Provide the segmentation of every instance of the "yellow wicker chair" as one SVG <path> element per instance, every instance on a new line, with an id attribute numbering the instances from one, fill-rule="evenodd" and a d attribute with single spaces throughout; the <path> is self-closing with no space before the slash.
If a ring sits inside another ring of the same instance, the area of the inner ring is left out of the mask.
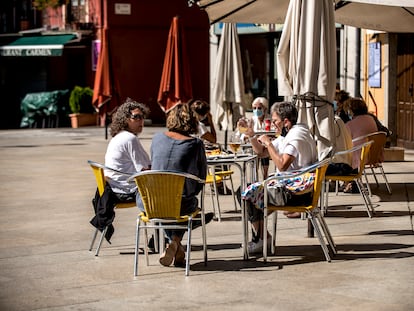
<path id="1" fill-rule="evenodd" d="M 102 196 L 106 184 L 106 180 L 104 174 L 104 170 L 107 169 L 115 171 L 119 173 L 124 174 L 124 173 L 118 171 L 107 167 L 102 164 L 89 160 L 88 159 L 88 163 L 91 167 L 93 171 L 95 178 L 99 195 Z M 102 231 L 95 254 L 95 256 L 98 256 L 103 241 L 108 228 L 106 226 Z M 129 203 L 119 203 L 115 205 L 115 209 L 119 209 L 136 207 L 136 202 L 131 202 Z M 96 229 L 93 236 L 89 250 L 92 251 L 97 235 L 99 230 Z M 132 176 L 128 174 L 124 175 Z"/>
<path id="2" fill-rule="evenodd" d="M 302 169 L 300 172 L 292 172 L 292 174 L 287 173 L 282 176 L 271 176 L 264 181 L 264 211 L 263 256 L 265 263 L 267 259 L 267 235 L 268 217 L 271 212 L 274 212 L 273 221 L 273 230 L 271 248 L 272 255 L 275 253 L 277 216 L 277 211 L 283 211 L 305 213 L 310 220 L 314 228 L 327 261 L 331 261 L 328 248 L 325 242 L 321 231 L 318 225 L 318 221 L 322 229 L 326 239 L 333 253 L 336 254 L 336 246 L 331 235 L 328 227 L 320 211 L 318 204 L 327 167 L 331 159 L 326 159 L 324 160 Z M 286 178 L 296 177 L 305 173 L 315 171 L 316 173 L 314 184 L 312 201 L 310 205 L 296 206 L 274 206 L 268 204 L 268 199 L 267 186 L 269 182 Z"/>
<path id="3" fill-rule="evenodd" d="M 147 264 L 149 264 L 148 252 L 147 229 L 151 228 L 156 229 L 179 229 L 187 231 L 187 246 L 185 275 L 188 276 L 190 268 L 191 236 L 192 220 L 199 214 L 201 214 L 204 262 L 207 263 L 207 252 L 205 222 L 205 217 L 203 207 L 203 196 L 204 186 L 200 196 L 200 208 L 188 215 L 180 215 L 182 195 L 184 187 L 185 181 L 196 182 L 204 185 L 205 181 L 193 175 L 185 173 L 166 171 L 150 170 L 141 172 L 131 177 L 136 183 L 144 205 L 145 213 L 140 213 L 137 219 L 134 265 L 134 276 L 138 276 L 138 250 L 140 234 L 141 229 L 145 230 L 145 239 L 144 248 Z M 160 253 L 162 248 L 160 246 Z"/>

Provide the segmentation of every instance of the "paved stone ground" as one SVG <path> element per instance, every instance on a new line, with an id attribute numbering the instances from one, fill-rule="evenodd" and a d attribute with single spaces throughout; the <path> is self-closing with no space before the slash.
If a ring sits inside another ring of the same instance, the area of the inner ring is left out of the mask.
<path id="1" fill-rule="evenodd" d="M 202 261 L 200 229 L 194 231 L 190 277 L 185 278 L 183 269 L 158 265 L 158 254 L 150 255 L 150 267 L 141 259 L 139 264 L 140 276 L 133 278 L 133 248 L 136 211 L 132 209 L 117 212 L 115 222 L 115 231 L 111 245 L 105 242 L 98 258 L 87 250 L 94 230 L 89 221 L 93 215 L 91 201 L 95 189 L 94 178 L 86 160 L 91 159 L 102 163 L 107 143 L 103 128 L 81 128 L 75 129 L 0 130 L 0 207 L 2 214 L 0 221 L 0 310 L 7 310 L 222 310 L 414 310 L 414 241 L 413 228 L 414 152 L 406 151 L 404 162 L 388 162 L 384 166 L 393 189 L 393 195 L 387 194 L 384 184 L 377 188 L 373 185 L 373 201 L 377 208 L 377 216 L 369 220 L 359 194 L 330 194 L 330 210 L 326 218 L 338 248 L 338 253 L 330 263 L 326 262 L 317 239 L 306 237 L 307 221 L 280 216 L 278 222 L 277 253 L 265 264 L 260 256 L 243 261 L 241 248 L 242 230 L 240 212 L 234 212 L 231 196 L 221 196 L 223 221 L 208 224 L 209 261 L 206 267 Z M 141 137 L 145 148 L 149 148 L 152 135 L 164 129 L 148 126 Z M 210 200 L 206 197 L 206 208 L 211 211 Z"/>

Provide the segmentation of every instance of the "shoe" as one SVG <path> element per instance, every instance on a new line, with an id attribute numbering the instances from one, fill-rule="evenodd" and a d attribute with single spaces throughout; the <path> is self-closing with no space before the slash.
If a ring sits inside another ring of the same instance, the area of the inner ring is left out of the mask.
<path id="1" fill-rule="evenodd" d="M 359 190 L 357 185 L 355 181 L 351 181 L 353 182 L 348 183 L 344 189 L 343 192 L 346 193 L 359 193 Z"/>
<path id="2" fill-rule="evenodd" d="M 193 230 L 203 225 L 201 219 L 194 219 L 192 223 L 192 228 Z M 205 224 L 208 224 L 214 217 L 214 213 L 210 212 L 205 214 Z"/>
<path id="3" fill-rule="evenodd" d="M 248 243 L 248 252 L 249 254 L 260 253 L 263 251 L 263 239 L 259 239 L 259 241 L 257 242 L 252 241 Z M 271 244 L 271 237 L 269 237 L 267 241 L 267 247 L 270 248 Z"/>
<path id="4" fill-rule="evenodd" d="M 152 235 L 148 243 L 148 245 L 147 245 L 149 250 L 153 253 L 157 253 L 155 249 L 155 242 L 154 235 Z M 169 244 L 170 243 L 168 238 L 165 238 L 165 245 Z"/>
<path id="5" fill-rule="evenodd" d="M 282 213 L 288 218 L 301 218 L 301 213 L 297 212 L 288 212 L 286 211 Z"/>
<path id="6" fill-rule="evenodd" d="M 222 183 L 217 185 L 217 190 L 220 195 L 231 195 L 232 193 L 230 189 Z"/>
<path id="7" fill-rule="evenodd" d="M 185 251 L 183 246 L 181 245 L 179 245 L 177 251 L 175 255 L 174 264 L 175 267 L 185 267 L 186 264 L 185 259 Z"/>
<path id="8" fill-rule="evenodd" d="M 159 260 L 160 264 L 164 266 L 170 266 L 173 262 L 175 256 L 177 252 L 178 245 L 176 241 L 172 241 L 171 243 L 167 245 L 165 250 Z"/>

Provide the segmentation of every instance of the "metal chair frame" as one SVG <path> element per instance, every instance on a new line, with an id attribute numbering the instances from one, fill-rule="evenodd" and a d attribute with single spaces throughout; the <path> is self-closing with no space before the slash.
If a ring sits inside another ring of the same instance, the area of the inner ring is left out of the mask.
<path id="1" fill-rule="evenodd" d="M 370 196 L 372 196 L 372 193 L 368 178 L 366 171 L 366 168 L 369 167 L 374 178 L 376 183 L 377 187 L 379 187 L 379 183 L 374 169 L 379 169 L 385 182 L 386 187 L 389 194 L 392 195 L 392 190 L 385 173 L 383 167 L 382 162 L 379 156 L 384 150 L 387 138 L 387 133 L 383 131 L 379 131 L 362 136 L 358 137 L 352 140 L 354 142 L 367 141 L 373 141 L 373 145 L 371 146 L 370 153 L 369 157 L 365 165 L 364 175 L 369 193 Z"/>
<path id="2" fill-rule="evenodd" d="M 196 216 L 201 215 L 204 259 L 204 263 L 207 264 L 207 250 L 204 205 L 204 187 L 205 181 L 193 175 L 186 173 L 169 171 L 153 170 L 144 171 L 132 176 L 129 180 L 134 180 L 137 185 L 145 208 L 145 212 L 140 213 L 137 218 L 135 249 L 134 264 L 134 276 L 138 276 L 138 260 L 140 233 L 141 230 L 145 230 L 145 241 L 144 250 L 147 265 L 149 265 L 147 233 L 147 229 L 179 229 L 187 231 L 187 242 L 186 261 L 185 276 L 189 276 L 190 265 L 192 221 Z M 185 215 L 180 215 L 182 195 L 186 178 L 192 180 L 204 185 L 200 197 L 200 208 L 192 213 Z M 162 246 L 160 242 L 160 251 Z M 161 241 L 165 239 L 158 239 Z"/>
<path id="3" fill-rule="evenodd" d="M 122 172 L 115 169 L 110 168 L 102 164 L 89 160 L 88 159 L 88 163 L 91 167 L 93 171 L 95 177 L 98 191 L 101 196 L 103 194 L 106 183 L 104 172 L 105 169 L 114 171 L 127 176 L 131 176 L 131 174 L 127 174 Z M 100 251 L 101 246 L 108 228 L 107 225 L 102 231 L 99 240 L 98 245 L 95 252 L 95 256 L 98 256 Z M 136 207 L 136 202 L 131 202 L 129 203 L 119 203 L 115 205 L 115 209 L 131 208 Z M 96 229 L 93 235 L 91 243 L 88 251 L 92 251 L 99 229 Z"/>
<path id="4" fill-rule="evenodd" d="M 284 172 L 284 174 L 279 176 L 271 176 L 264 181 L 264 210 L 263 243 L 263 256 L 265 263 L 267 260 L 267 237 L 268 217 L 271 212 L 274 212 L 272 229 L 273 229 L 271 248 L 272 255 L 275 253 L 277 221 L 277 211 L 284 211 L 305 213 L 310 220 L 318 237 L 323 252 L 327 261 L 330 262 L 331 258 L 329 254 L 329 250 L 326 244 L 320 228 L 321 227 L 326 239 L 326 241 L 334 255 L 337 253 L 334 241 L 327 225 L 322 215 L 318 204 L 323 187 L 323 183 L 327 167 L 331 159 L 326 159 L 295 172 Z M 268 200 L 268 190 L 267 185 L 272 181 L 299 176 L 305 173 L 315 171 L 316 175 L 313 188 L 313 195 L 311 205 L 295 206 L 277 206 L 269 205 Z"/>
<path id="5" fill-rule="evenodd" d="M 372 216 L 375 211 L 370 198 L 367 187 L 362 181 L 362 175 L 364 171 L 366 162 L 369 156 L 370 151 L 373 141 L 369 141 L 359 145 L 355 146 L 348 150 L 337 152 L 333 157 L 333 158 L 337 155 L 341 155 L 349 153 L 357 152 L 361 149 L 360 161 L 360 165 L 358 169 L 358 173 L 354 174 L 344 175 L 325 175 L 325 198 L 324 203 L 322 209 L 324 215 L 327 210 L 328 205 L 329 189 L 329 181 L 339 181 L 350 182 L 355 181 L 362 197 L 369 217 L 372 218 Z"/>

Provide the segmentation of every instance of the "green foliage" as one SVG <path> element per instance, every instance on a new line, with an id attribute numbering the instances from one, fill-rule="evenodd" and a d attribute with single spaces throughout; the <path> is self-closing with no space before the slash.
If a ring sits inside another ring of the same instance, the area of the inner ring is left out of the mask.
<path id="1" fill-rule="evenodd" d="M 92 113 L 96 111 L 92 105 L 92 101 L 93 91 L 90 87 L 85 87 L 75 86 L 70 95 L 69 102 L 70 108 L 73 114 L 74 113 Z"/>
<path id="2" fill-rule="evenodd" d="M 34 0 L 32 4 L 33 4 L 33 7 L 40 11 L 45 9 L 49 7 L 52 8 L 56 8 L 63 5 L 68 3 L 70 1 L 66 0 Z"/>

